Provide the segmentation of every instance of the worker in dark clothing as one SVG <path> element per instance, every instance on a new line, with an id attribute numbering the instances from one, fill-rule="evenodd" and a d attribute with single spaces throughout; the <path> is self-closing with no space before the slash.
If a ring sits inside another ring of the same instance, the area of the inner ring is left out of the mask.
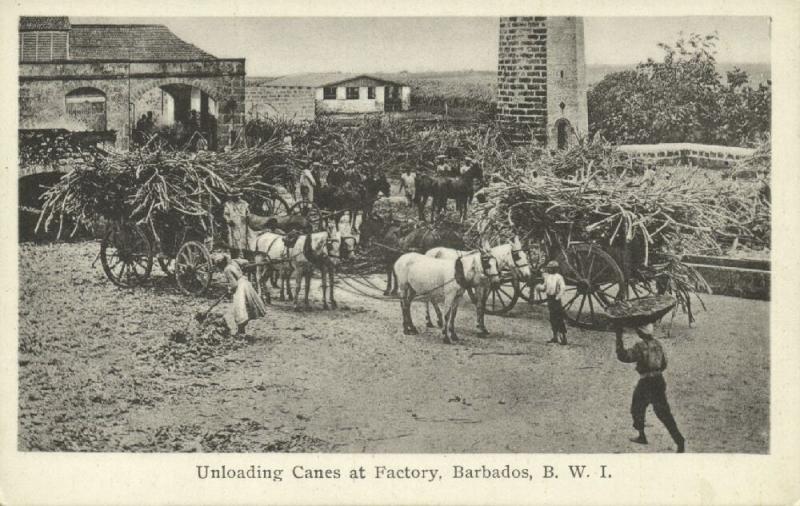
<path id="1" fill-rule="evenodd" d="M 662 374 L 667 366 L 667 360 L 660 342 L 653 338 L 653 324 L 648 324 L 636 329 L 637 334 L 642 339 L 631 348 L 625 348 L 622 339 L 623 331 L 621 326 L 616 328 L 616 355 L 619 360 L 626 363 L 636 363 L 636 370 L 641 376 L 633 394 L 631 408 L 634 428 L 638 431 L 638 436 L 630 441 L 640 444 L 648 444 L 645 432 L 645 417 L 647 406 L 652 403 L 655 414 L 667 429 L 677 446 L 677 453 L 683 453 L 685 449 L 685 440 L 678 428 L 670 409 L 666 396 L 666 384 Z"/>
<path id="2" fill-rule="evenodd" d="M 332 166 L 327 175 L 326 180 L 326 184 L 329 186 L 340 186 L 344 183 L 345 179 L 345 175 L 343 170 L 342 170 L 340 162 L 336 161 L 332 161 Z"/>

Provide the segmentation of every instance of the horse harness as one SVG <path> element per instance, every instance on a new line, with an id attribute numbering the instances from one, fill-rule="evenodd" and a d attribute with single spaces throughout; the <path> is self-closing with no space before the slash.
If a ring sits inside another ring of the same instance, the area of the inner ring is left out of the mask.
<path id="1" fill-rule="evenodd" d="M 514 268 L 521 269 L 530 265 L 529 263 L 525 263 L 524 265 L 519 265 L 516 263 L 520 260 L 521 254 L 525 250 L 519 249 L 516 250 L 512 248 L 511 254 L 512 256 L 512 260 L 514 264 Z"/>

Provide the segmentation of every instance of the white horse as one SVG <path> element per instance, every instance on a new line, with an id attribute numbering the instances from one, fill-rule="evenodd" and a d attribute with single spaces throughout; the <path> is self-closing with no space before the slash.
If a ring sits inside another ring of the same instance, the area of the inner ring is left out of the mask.
<path id="1" fill-rule="evenodd" d="M 263 232 L 253 240 L 250 248 L 254 253 L 254 259 L 257 266 L 256 277 L 259 296 L 265 289 L 265 298 L 267 303 L 271 303 L 270 292 L 266 282 L 276 270 L 279 274 L 280 280 L 280 300 L 285 300 L 284 290 L 288 293 L 288 299 L 292 299 L 290 280 L 293 269 L 293 260 L 290 249 L 287 245 L 286 236 L 269 232 Z"/>
<path id="2" fill-rule="evenodd" d="M 497 268 L 497 261 L 486 252 L 479 251 L 454 260 L 441 260 L 417 253 L 408 253 L 401 256 L 394 264 L 394 270 L 401 295 L 401 305 L 404 333 L 408 335 L 418 334 L 414 326 L 410 312 L 411 303 L 415 297 L 419 296 L 432 303 L 438 314 L 441 314 L 440 305 L 446 310 L 442 330 L 444 341 L 450 343 L 458 339 L 454 326 L 459 301 L 468 287 L 479 285 L 484 277 L 488 277 L 493 283 L 499 282 L 499 274 Z"/>
<path id="3" fill-rule="evenodd" d="M 309 234 L 300 236 L 290 251 L 290 256 L 293 260 L 294 271 L 297 290 L 295 296 L 295 309 L 299 309 L 301 285 L 301 280 L 305 278 L 305 293 L 304 304 L 306 308 L 310 307 L 309 300 L 310 279 L 314 269 L 319 269 L 321 274 L 321 283 L 323 298 L 323 308 L 328 309 L 327 289 L 330 284 L 330 308 L 336 308 L 337 304 L 334 297 L 334 278 L 336 268 L 340 261 L 348 259 L 350 252 L 350 247 L 333 226 L 329 226 L 329 231 Z"/>
<path id="4" fill-rule="evenodd" d="M 473 262 L 476 257 L 480 259 L 484 272 L 491 272 L 489 264 L 484 263 L 487 257 L 494 261 L 493 267 L 498 276 L 477 276 L 467 281 L 467 289 L 473 291 L 477 318 L 477 325 L 479 336 L 488 334 L 484 320 L 485 302 L 490 291 L 490 287 L 499 284 L 500 263 L 493 250 L 486 249 L 471 251 L 461 251 L 443 247 L 436 247 L 427 251 L 425 255 L 429 257 L 445 260 L 455 261 L 461 259 L 464 263 Z M 426 324 L 429 328 L 434 326 L 430 318 L 429 304 L 426 303 Z M 438 307 L 434 304 L 440 328 L 443 322 L 441 313 Z"/>

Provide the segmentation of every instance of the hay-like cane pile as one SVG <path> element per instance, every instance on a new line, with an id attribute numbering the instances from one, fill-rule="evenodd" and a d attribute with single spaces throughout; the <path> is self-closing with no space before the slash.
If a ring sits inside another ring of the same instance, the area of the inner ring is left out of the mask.
<path id="1" fill-rule="evenodd" d="M 190 153 L 179 151 L 133 151 L 122 153 L 112 152 L 95 160 L 93 164 L 76 168 L 63 177 L 43 195 L 44 202 L 37 230 L 42 226 L 47 230 L 57 221 L 60 238 L 65 217 L 73 217 L 75 224 L 74 233 L 80 224 L 87 224 L 100 217 L 110 220 L 128 220 L 140 224 L 151 224 L 157 219 L 178 219 L 206 226 L 209 213 L 219 207 L 226 195 L 239 190 L 248 202 L 267 198 L 275 185 L 288 183 L 294 179 L 294 173 L 285 160 L 285 147 L 278 139 L 254 147 L 221 153 L 205 151 Z"/>

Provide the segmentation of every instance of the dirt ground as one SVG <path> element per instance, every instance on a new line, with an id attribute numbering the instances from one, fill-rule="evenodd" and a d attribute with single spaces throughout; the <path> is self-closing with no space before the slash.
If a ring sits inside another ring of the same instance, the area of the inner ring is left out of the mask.
<path id="1" fill-rule="evenodd" d="M 149 288 L 119 289 L 106 280 L 99 265 L 92 268 L 99 244 L 20 245 L 19 370 L 19 450 L 133 452 L 201 451 L 210 452 L 548 452 L 667 452 L 675 449 L 667 433 L 649 409 L 649 446 L 631 444 L 630 395 L 638 378 L 631 365 L 616 361 L 611 333 L 570 329 L 570 346 L 548 345 L 549 327 L 544 309 L 521 304 L 507 317 L 487 317 L 488 339 L 476 336 L 474 307 L 465 301 L 456 318 L 461 344 L 444 345 L 437 328 L 410 337 L 402 334 L 399 301 L 373 299 L 337 290 L 339 310 L 322 311 L 316 282 L 312 287 L 313 310 L 297 313 L 284 301 L 270 306 L 268 316 L 247 326 L 251 339 L 201 337 L 194 314 L 209 307 L 220 288 L 206 298 L 184 297 L 160 273 Z M 657 330 L 669 358 L 668 393 L 676 419 L 687 438 L 687 452 L 769 452 L 769 303 L 706 295 L 707 312 L 699 312 L 697 326 L 689 329 L 684 315 L 676 316 L 668 338 L 666 325 Z M 418 302 L 413 309 L 416 325 L 424 330 L 424 306 Z"/>

